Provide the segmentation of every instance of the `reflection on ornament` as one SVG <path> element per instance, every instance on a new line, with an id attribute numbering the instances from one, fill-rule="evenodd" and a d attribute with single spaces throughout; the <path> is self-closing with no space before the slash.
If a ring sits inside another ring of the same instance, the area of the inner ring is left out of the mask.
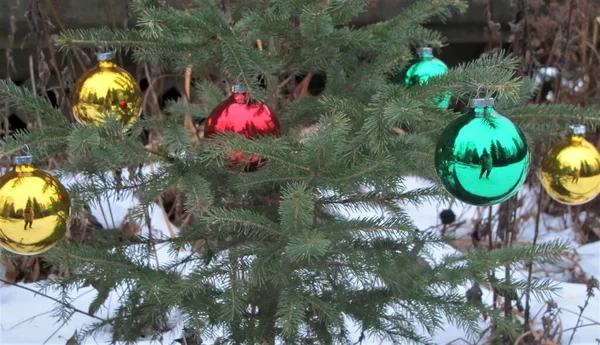
<path id="1" fill-rule="evenodd" d="M 261 136 L 269 136 L 280 137 L 280 125 L 278 119 L 268 106 L 247 96 L 245 87 L 238 85 L 233 88 L 233 94 L 221 103 L 212 111 L 205 124 L 204 133 L 204 138 L 210 138 L 219 133 L 228 132 L 233 132 L 244 136 L 249 139 Z M 230 162 L 226 166 L 232 170 L 235 165 L 244 164 L 244 172 L 253 172 L 257 170 L 265 164 L 266 160 L 258 156 L 252 156 L 250 157 L 242 152 L 234 151 L 228 153 Z"/>
<path id="2" fill-rule="evenodd" d="M 530 157 L 526 140 L 521 130 L 508 119 L 494 110 L 494 98 L 471 100 L 472 110 L 454 121 L 445 129 L 438 141 L 435 153 L 435 165 L 437 174 L 444 186 L 454 197 L 468 204 L 482 206 L 497 204 L 509 198 L 517 192 L 525 180 L 530 164 Z"/>
<path id="3" fill-rule="evenodd" d="M 140 117 L 142 110 L 142 103 L 141 90 L 132 75 L 115 64 L 113 60 L 115 54 L 109 53 L 98 54 L 98 65 L 85 73 L 77 82 L 74 92 L 72 109 L 76 120 L 83 124 L 103 124 L 108 116 L 115 116 L 127 129 Z"/>
<path id="4" fill-rule="evenodd" d="M 573 134 L 568 138 L 552 147 L 542 160 L 540 177 L 544 188 L 553 199 L 561 203 L 569 205 L 577 205 L 592 201 L 600 192 L 600 155 L 596 147 L 584 138 L 586 128 L 582 125 L 569 126 Z"/>
<path id="5" fill-rule="evenodd" d="M 408 86 L 421 85 L 427 82 L 429 78 L 443 75 L 448 72 L 448 68 L 446 64 L 437 58 L 434 57 L 432 48 L 428 47 L 420 47 L 417 52 L 419 59 L 407 70 L 404 82 Z M 450 106 L 451 92 L 447 92 L 442 95 L 434 97 L 434 102 L 438 104 L 438 107 L 445 109 Z"/>
<path id="6" fill-rule="evenodd" d="M 0 246 L 9 251 L 24 255 L 33 255 L 42 253 L 50 249 L 62 239 L 67 232 L 71 211 L 71 203 L 68 193 L 59 181 L 49 174 L 33 166 L 31 156 L 21 156 L 14 159 L 15 168 L 0 178 Z"/>

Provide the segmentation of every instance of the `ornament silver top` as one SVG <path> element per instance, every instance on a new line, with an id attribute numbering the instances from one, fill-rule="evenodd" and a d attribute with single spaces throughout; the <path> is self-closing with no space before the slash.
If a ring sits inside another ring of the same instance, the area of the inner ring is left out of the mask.
<path id="1" fill-rule="evenodd" d="M 493 107 L 494 107 L 495 103 L 495 98 L 491 97 L 487 97 L 489 98 L 476 98 L 470 99 L 470 107 L 472 108 Z"/>
<path id="2" fill-rule="evenodd" d="M 31 155 L 27 155 L 25 156 L 17 156 L 13 157 L 13 164 L 18 165 L 29 165 L 33 164 L 33 158 Z"/>
<path id="3" fill-rule="evenodd" d="M 586 126 L 584 125 L 570 125 L 569 127 L 571 131 L 572 134 L 577 135 L 585 135 L 586 131 Z"/>
<path id="4" fill-rule="evenodd" d="M 115 55 L 114 56 L 114 52 L 107 52 L 97 53 L 97 60 L 100 61 L 108 61 L 114 59 Z"/>
<path id="5" fill-rule="evenodd" d="M 243 85 L 239 84 L 232 86 L 232 92 L 235 93 L 245 93 L 247 92 L 247 88 Z"/>
<path id="6" fill-rule="evenodd" d="M 428 47 L 424 46 L 417 49 L 417 53 L 420 55 L 432 55 L 433 53 L 433 49 L 430 47 Z"/>

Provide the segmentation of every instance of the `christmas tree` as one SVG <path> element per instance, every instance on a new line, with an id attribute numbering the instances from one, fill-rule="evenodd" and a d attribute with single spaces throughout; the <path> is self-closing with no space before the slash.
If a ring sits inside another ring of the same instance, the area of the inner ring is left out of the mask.
<path id="1" fill-rule="evenodd" d="M 27 147 L 38 162 L 52 156 L 68 156 L 60 166 L 61 175 L 87 177 L 69 186 L 74 215 L 102 197 L 134 193 L 142 202 L 131 214 L 132 220 L 144 221 L 148 208 L 168 192 L 180 193 L 187 218 L 180 234 L 169 239 L 144 236 L 118 239 L 108 230 L 93 235 L 106 238 L 91 245 L 79 245 L 66 240 L 43 255 L 47 262 L 69 267 L 69 275 L 46 283 L 49 288 L 63 289 L 91 284 L 99 291 L 89 313 L 96 313 L 112 290 L 123 295 L 116 316 L 91 325 L 80 333 L 86 336 L 109 325 L 116 341 L 135 343 L 141 335 L 157 338 L 169 328 L 169 314 L 176 309 L 184 320 L 186 337 L 240 344 L 322 344 L 349 343 L 353 334 L 347 325 L 356 324 L 362 337 L 374 336 L 400 344 L 429 341 L 416 331 L 422 327 L 431 333 L 443 326 L 443 316 L 474 334 L 484 306 L 480 303 L 468 303 L 456 288 L 475 282 L 505 289 L 529 290 L 541 297 L 554 290 L 548 281 L 499 280 L 489 276 L 495 268 L 557 258 L 566 247 L 561 243 L 473 252 L 449 256 L 440 261 L 429 260 L 429 251 L 444 239 L 416 228 L 400 205 L 449 198 L 442 187 L 408 190 L 402 186 L 405 176 L 418 176 L 436 181 L 433 155 L 440 132 L 461 113 L 438 107 L 435 96 L 451 94 L 459 106 L 474 97 L 495 96 L 497 110 L 519 125 L 531 144 L 563 129 L 571 121 L 592 125 L 600 119 L 593 110 L 564 106 L 543 106 L 527 104 L 535 92 L 534 81 L 516 74 L 517 60 L 502 51 L 450 69 L 445 75 L 429 78 L 425 84 L 408 87 L 394 82 L 392 77 L 408 66 L 418 46 L 442 47 L 443 36 L 422 26 L 432 17 L 445 18 L 466 11 L 465 2 L 458 0 L 419 0 L 389 21 L 352 28 L 350 20 L 367 9 L 368 0 L 270 0 L 236 1 L 223 7 L 214 0 L 194 0 L 184 8 L 169 7 L 156 0 L 135 0 L 138 28 L 69 30 L 57 35 L 55 42 L 68 56 L 87 48 L 131 54 L 137 62 L 155 64 L 182 74 L 195 82 L 195 91 L 179 102 L 168 103 L 165 118 L 148 114 L 130 127 L 109 119 L 101 125 L 72 123 L 69 116 L 29 90 L 0 80 L 0 101 L 41 117 L 44 125 L 19 132 L 1 142 L 2 155 L 16 154 Z M 238 134 L 220 133 L 208 139 L 199 137 L 195 129 L 237 84 L 250 98 L 268 105 L 281 124 L 281 136 L 259 136 L 250 140 Z M 264 164 L 247 173 L 243 164 L 232 164 L 232 151 L 240 157 L 261 157 Z M 157 244 L 170 244 L 174 259 L 157 264 L 151 260 Z M 317 96 L 305 92 L 312 75 L 326 75 L 325 89 Z M 151 165 L 157 168 L 123 178 L 114 171 Z M 378 210 L 378 216 L 348 217 L 344 211 Z M 161 134 L 147 146 L 139 139 L 143 130 Z M 489 310 L 500 332 L 511 323 Z M 490 153 L 495 160 L 508 154 L 500 144 Z M 184 259 L 176 255 L 181 248 L 194 248 Z M 68 318 L 70 311 L 59 309 L 58 317 Z M 302 83 L 294 84 L 297 76 L 304 76 Z"/>

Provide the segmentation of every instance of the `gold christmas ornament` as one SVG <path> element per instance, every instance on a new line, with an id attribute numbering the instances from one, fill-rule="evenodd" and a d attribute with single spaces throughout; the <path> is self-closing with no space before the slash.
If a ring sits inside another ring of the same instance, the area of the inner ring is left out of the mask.
<path id="1" fill-rule="evenodd" d="M 570 127 L 572 133 L 570 137 L 552 147 L 542 160 L 540 177 L 544 188 L 553 199 L 561 203 L 569 205 L 577 205 L 592 201 L 600 192 L 600 155 L 596 147 L 585 139 L 585 125 L 574 125 Z"/>
<path id="2" fill-rule="evenodd" d="M 34 255 L 42 253 L 50 249 L 62 239 L 67 231 L 71 213 L 71 201 L 65 188 L 56 178 L 32 165 L 32 156 L 20 156 L 14 158 L 14 169 L 0 178 L 0 246 L 11 252 L 24 255 Z"/>
<path id="3" fill-rule="evenodd" d="M 98 65 L 88 71 L 77 81 L 74 92 L 72 109 L 76 120 L 83 124 L 103 124 L 108 116 L 115 116 L 127 128 L 133 124 L 140 116 L 142 111 L 142 101 L 141 90 L 132 75 L 125 70 L 115 64 L 113 52 L 98 54 Z"/>

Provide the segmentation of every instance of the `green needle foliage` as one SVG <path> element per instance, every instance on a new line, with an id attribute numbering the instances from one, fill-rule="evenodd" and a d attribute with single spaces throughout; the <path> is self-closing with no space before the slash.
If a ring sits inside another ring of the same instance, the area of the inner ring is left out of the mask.
<path id="1" fill-rule="evenodd" d="M 584 120 L 587 125 L 596 125 L 600 119 L 598 110 L 567 107 L 526 105 L 535 89 L 531 80 L 515 76 L 516 60 L 504 52 L 490 55 L 452 69 L 446 76 L 431 78 L 426 86 L 410 88 L 390 83 L 390 76 L 410 62 L 415 45 L 429 44 L 438 47 L 444 43 L 440 34 L 422 27 L 430 17 L 447 18 L 467 9 L 464 0 L 419 0 L 392 20 L 355 28 L 349 21 L 367 9 L 368 0 L 236 0 L 226 15 L 214 0 L 193 0 L 185 11 L 161 5 L 157 0 L 133 0 L 139 26 L 132 30 L 103 29 L 67 30 L 54 39 L 61 49 L 100 47 L 132 53 L 138 63 L 159 63 L 180 72 L 192 65 L 195 76 L 212 76 L 197 85 L 194 104 L 172 102 L 167 105 L 168 119 L 141 119 L 125 135 L 116 120 L 99 127 L 70 124 L 67 117 L 39 96 L 8 81 L 0 81 L 0 101 L 40 116 L 45 126 L 14 134 L 0 144 L 3 155 L 15 154 L 28 146 L 38 161 L 52 155 L 68 153 L 70 159 L 60 168 L 63 175 L 85 175 L 70 187 L 76 209 L 127 193 L 135 193 L 141 202 L 131 213 L 139 221 L 148 216 L 148 208 L 168 190 L 180 191 L 189 220 L 177 238 L 140 237 L 124 239 L 114 230 L 100 231 L 94 246 L 81 246 L 65 241 L 45 255 L 45 260 L 70 267 L 70 276 L 43 285 L 60 290 L 66 302 L 68 288 L 92 285 L 99 291 L 88 312 L 98 312 L 112 291 L 122 295 L 115 316 L 84 329 L 84 336 L 111 327 L 114 342 L 136 343 L 141 334 L 158 339 L 170 326 L 168 314 L 176 310 L 185 321 L 186 336 L 207 339 L 219 337 L 231 344 L 347 344 L 359 340 L 349 325 L 357 325 L 361 337 L 376 336 L 398 344 L 430 342 L 418 330 L 437 331 L 449 320 L 474 335 L 482 306 L 467 304 L 460 288 L 471 281 L 489 283 L 488 273 L 498 267 L 556 258 L 567 248 L 562 243 L 452 255 L 431 263 L 430 254 L 443 240 L 418 230 L 400 205 L 448 198 L 440 187 L 406 190 L 403 177 L 414 175 L 434 179 L 433 151 L 439 133 L 458 113 L 437 108 L 432 97 L 448 91 L 463 102 L 473 96 L 494 94 L 499 100 L 499 110 L 520 124 L 533 140 L 561 130 L 567 122 Z M 267 102 L 281 120 L 283 137 L 252 140 L 230 134 L 196 144 L 182 122 L 185 114 L 201 120 L 227 95 L 223 85 L 246 84 L 252 97 Z M 324 92 L 318 97 L 297 97 L 285 86 L 292 77 L 317 72 L 328 76 Z M 269 164 L 255 173 L 242 173 L 222 167 L 230 149 L 267 158 Z M 543 298 L 556 289 L 549 281 L 505 282 L 513 288 L 532 291 Z M 192 255 L 157 263 L 153 258 L 157 244 L 170 245 L 174 255 L 181 247 L 194 248 Z M 154 163 L 157 169 L 130 179 L 116 178 L 110 171 Z M 143 146 L 137 135 L 145 129 L 161 129 L 163 139 L 153 150 Z M 377 216 L 348 216 L 344 212 L 357 213 L 376 210 Z M 309 135 L 299 135 L 301 127 L 315 125 Z M 408 128 L 408 134 L 398 135 L 396 127 Z M 256 39 L 263 41 L 264 51 L 256 48 Z M 56 315 L 65 318 L 73 314 L 64 310 Z"/>

